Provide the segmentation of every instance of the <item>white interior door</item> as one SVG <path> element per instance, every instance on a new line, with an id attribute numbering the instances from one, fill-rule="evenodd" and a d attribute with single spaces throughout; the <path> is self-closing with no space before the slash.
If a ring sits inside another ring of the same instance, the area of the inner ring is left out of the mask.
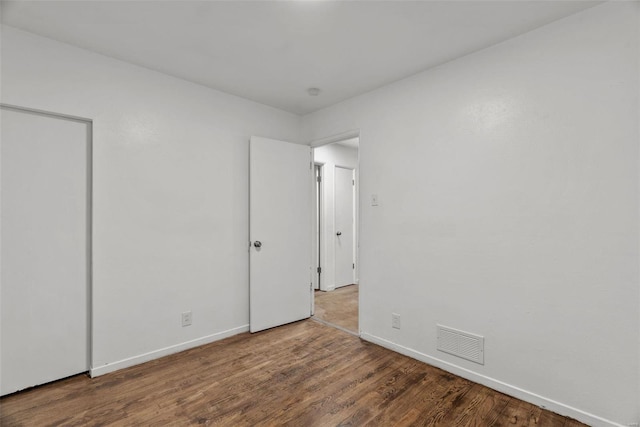
<path id="1" fill-rule="evenodd" d="M 321 234 L 323 231 L 321 225 L 321 220 L 322 216 L 321 211 L 324 207 L 322 201 L 322 165 L 314 165 L 314 191 L 312 196 L 313 200 L 313 206 L 312 210 L 314 218 L 314 224 L 312 228 L 312 282 L 314 290 L 320 290 L 321 283 Z M 314 309 L 312 304 L 312 314 Z"/>
<path id="2" fill-rule="evenodd" d="M 255 332 L 310 317 L 311 309 L 311 274 L 312 166 L 311 147 L 252 136 L 250 145 L 250 331 Z"/>
<path id="3" fill-rule="evenodd" d="M 1 340 L 0 345 L 1 373 L 0 390 L 2 395 L 86 371 L 89 367 L 88 326 L 88 252 L 89 248 L 88 231 L 88 164 L 90 123 L 2 107 L 0 111 L 2 125 L 0 151 L 1 159 L 1 280 L 0 284 L 1 316 Z"/>
<path id="4" fill-rule="evenodd" d="M 336 232 L 335 241 L 335 286 L 338 287 L 355 283 L 354 271 L 355 267 L 355 259 L 354 255 L 355 245 L 354 208 L 354 170 L 339 167 L 335 167 L 335 228 Z"/>

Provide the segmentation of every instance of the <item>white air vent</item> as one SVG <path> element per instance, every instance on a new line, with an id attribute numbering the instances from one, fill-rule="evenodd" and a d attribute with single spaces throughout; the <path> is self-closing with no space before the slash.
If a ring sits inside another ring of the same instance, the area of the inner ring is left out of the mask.
<path id="1" fill-rule="evenodd" d="M 484 364 L 484 337 L 472 334 L 447 327 L 441 325 L 437 325 L 438 331 L 437 349 L 444 352 L 475 362 L 480 364 Z"/>

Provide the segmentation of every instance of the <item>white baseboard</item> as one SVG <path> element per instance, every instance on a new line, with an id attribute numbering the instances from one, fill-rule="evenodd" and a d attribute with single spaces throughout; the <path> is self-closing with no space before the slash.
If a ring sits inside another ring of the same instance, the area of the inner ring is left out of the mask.
<path id="1" fill-rule="evenodd" d="M 90 377 L 96 377 L 125 368 L 143 363 L 185 350 L 214 342 L 241 333 L 249 331 L 249 325 L 245 325 L 234 328 L 172 346 L 160 349 L 97 367 L 90 368 Z"/>
<path id="2" fill-rule="evenodd" d="M 445 361 L 425 354 L 407 347 L 402 346 L 382 338 L 363 332 L 359 335 L 363 340 L 368 341 L 428 364 L 477 383 L 535 405 L 564 416 L 569 417 L 594 427 L 625 427 L 624 425 L 600 417 L 522 389 L 517 387 L 480 374 Z"/>

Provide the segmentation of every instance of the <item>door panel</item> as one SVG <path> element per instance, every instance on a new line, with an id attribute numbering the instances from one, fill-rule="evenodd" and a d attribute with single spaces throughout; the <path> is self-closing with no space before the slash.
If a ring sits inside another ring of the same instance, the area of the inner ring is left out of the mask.
<path id="1" fill-rule="evenodd" d="M 251 137 L 250 145 L 250 331 L 254 332 L 310 317 L 311 297 L 311 244 L 312 186 L 311 152 L 309 147 L 265 138 Z M 261 246 L 256 248 L 256 242 L 260 242 Z"/>
<path id="2" fill-rule="evenodd" d="M 1 282 L 0 289 L 1 311 L 1 395 L 89 370 L 88 369 L 88 183 L 89 123 L 7 108 L 0 109 L 2 125 L 1 162 Z"/>
<path id="3" fill-rule="evenodd" d="M 335 286 L 338 287 L 355 283 L 354 272 L 354 244 L 355 240 L 354 219 L 354 171 L 350 169 L 335 167 L 335 228 L 336 232 L 335 241 Z"/>

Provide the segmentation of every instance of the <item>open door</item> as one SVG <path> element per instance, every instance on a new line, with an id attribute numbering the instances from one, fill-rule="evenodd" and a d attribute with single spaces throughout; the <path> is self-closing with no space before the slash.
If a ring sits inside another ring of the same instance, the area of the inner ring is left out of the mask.
<path id="1" fill-rule="evenodd" d="M 250 207 L 249 211 L 250 219 L 250 331 L 255 332 L 310 317 L 311 311 L 311 235 L 310 228 L 312 217 L 312 163 L 310 147 L 286 142 L 251 136 L 250 145 Z"/>

